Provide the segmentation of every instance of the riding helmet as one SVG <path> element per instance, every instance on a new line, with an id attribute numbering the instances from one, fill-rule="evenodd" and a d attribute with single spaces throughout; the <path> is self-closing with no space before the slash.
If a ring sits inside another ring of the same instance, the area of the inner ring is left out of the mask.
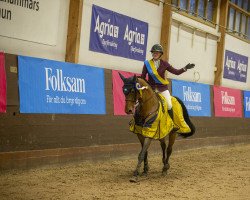
<path id="1" fill-rule="evenodd" d="M 153 45 L 150 52 L 152 53 L 153 52 L 161 52 L 163 55 L 163 48 L 160 44 L 156 44 L 154 45 Z"/>

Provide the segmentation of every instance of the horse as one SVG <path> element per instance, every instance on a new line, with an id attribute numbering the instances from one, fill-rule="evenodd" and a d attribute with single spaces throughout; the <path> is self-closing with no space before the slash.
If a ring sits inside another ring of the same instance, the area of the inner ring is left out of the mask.
<path id="1" fill-rule="evenodd" d="M 162 105 L 163 103 L 161 99 L 158 94 L 151 88 L 147 81 L 135 75 L 126 79 L 120 72 L 119 74 L 124 84 L 122 89 L 125 96 L 125 113 L 134 115 L 134 124 L 142 128 L 151 126 L 153 121 L 155 121 L 160 110 L 164 110 Z M 182 116 L 185 121 L 184 123 L 189 126 L 188 132 L 183 133 L 178 130 L 178 128 L 171 127 L 170 130 L 161 137 L 156 139 L 160 141 L 162 152 L 162 161 L 163 163 L 162 174 L 166 175 L 170 167 L 169 161 L 172 151 L 172 147 L 174 143 L 177 136 L 177 133 L 185 138 L 192 136 L 195 132 L 195 127 L 192 122 L 191 122 L 186 108 L 182 101 L 179 98 L 175 97 L 182 111 Z M 138 182 L 139 171 L 142 163 L 144 161 L 143 171 L 142 175 L 147 175 L 149 170 L 148 161 L 148 149 L 154 137 L 149 136 L 141 134 L 137 131 L 131 130 L 132 132 L 136 133 L 141 145 L 141 150 L 138 156 L 138 162 L 135 170 L 134 170 L 132 178 L 129 180 L 132 182 Z M 173 122 L 166 110 L 167 119 L 167 123 Z M 167 136 L 169 136 L 168 147 L 166 144 Z M 174 109 L 174 103 L 173 105 L 173 111 Z M 174 117 L 176 114 L 174 111 Z M 173 96 L 172 99 L 173 102 Z"/>

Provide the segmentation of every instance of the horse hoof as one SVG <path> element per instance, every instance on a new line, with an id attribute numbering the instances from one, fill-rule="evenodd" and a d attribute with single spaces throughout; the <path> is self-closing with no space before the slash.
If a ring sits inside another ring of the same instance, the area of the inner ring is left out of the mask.
<path id="1" fill-rule="evenodd" d="M 140 175 L 146 177 L 147 177 L 148 173 L 146 172 L 144 172 Z"/>
<path id="2" fill-rule="evenodd" d="M 167 164 L 163 167 L 162 171 L 162 175 L 165 176 L 167 175 L 167 172 L 170 167 L 170 166 L 171 165 Z"/>
<path id="3" fill-rule="evenodd" d="M 167 174 L 167 170 L 163 170 L 162 172 L 162 176 L 166 176 Z"/>
<path id="4" fill-rule="evenodd" d="M 165 170 L 166 172 L 169 168 L 170 170 L 170 165 L 168 164 L 166 164 L 163 168 L 163 172 Z"/>
<path id="5" fill-rule="evenodd" d="M 135 176 L 129 179 L 131 180 L 128 181 L 135 183 L 139 182 L 138 177 L 135 177 Z"/>

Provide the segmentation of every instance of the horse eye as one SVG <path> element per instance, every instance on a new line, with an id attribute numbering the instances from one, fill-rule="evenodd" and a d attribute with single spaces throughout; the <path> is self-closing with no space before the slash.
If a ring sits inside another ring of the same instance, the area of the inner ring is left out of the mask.
<path id="1" fill-rule="evenodd" d="M 130 91 L 126 88 L 123 88 L 123 92 L 126 96 L 129 92 Z"/>

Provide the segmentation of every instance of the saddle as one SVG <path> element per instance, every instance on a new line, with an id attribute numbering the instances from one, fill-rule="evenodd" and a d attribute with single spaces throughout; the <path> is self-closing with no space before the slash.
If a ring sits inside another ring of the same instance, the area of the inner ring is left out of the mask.
<path id="1" fill-rule="evenodd" d="M 163 99 L 160 95 L 160 93 L 156 92 L 155 92 L 160 104 L 162 105 L 160 106 L 158 106 L 158 108 L 156 112 L 150 113 L 147 117 L 143 119 L 140 115 L 139 113 L 140 111 L 140 107 L 135 110 L 134 118 L 135 122 L 136 125 L 144 127 L 149 127 L 153 124 L 157 117 L 159 111 L 158 111 L 160 107 L 162 108 L 162 112 L 165 113 L 165 99 Z"/>
<path id="2" fill-rule="evenodd" d="M 161 139 L 165 137 L 173 130 L 174 126 L 174 124 L 172 120 L 168 114 L 168 112 L 164 112 L 167 110 L 167 106 L 165 98 L 160 94 L 158 94 L 159 96 L 159 106 L 156 112 L 150 115 L 150 117 L 146 117 L 146 119 L 142 119 L 140 115 L 139 114 L 139 109 L 141 108 L 137 108 L 133 119 L 129 122 L 130 127 L 130 131 L 136 134 L 140 134 L 146 137 L 152 138 L 155 139 Z"/>

